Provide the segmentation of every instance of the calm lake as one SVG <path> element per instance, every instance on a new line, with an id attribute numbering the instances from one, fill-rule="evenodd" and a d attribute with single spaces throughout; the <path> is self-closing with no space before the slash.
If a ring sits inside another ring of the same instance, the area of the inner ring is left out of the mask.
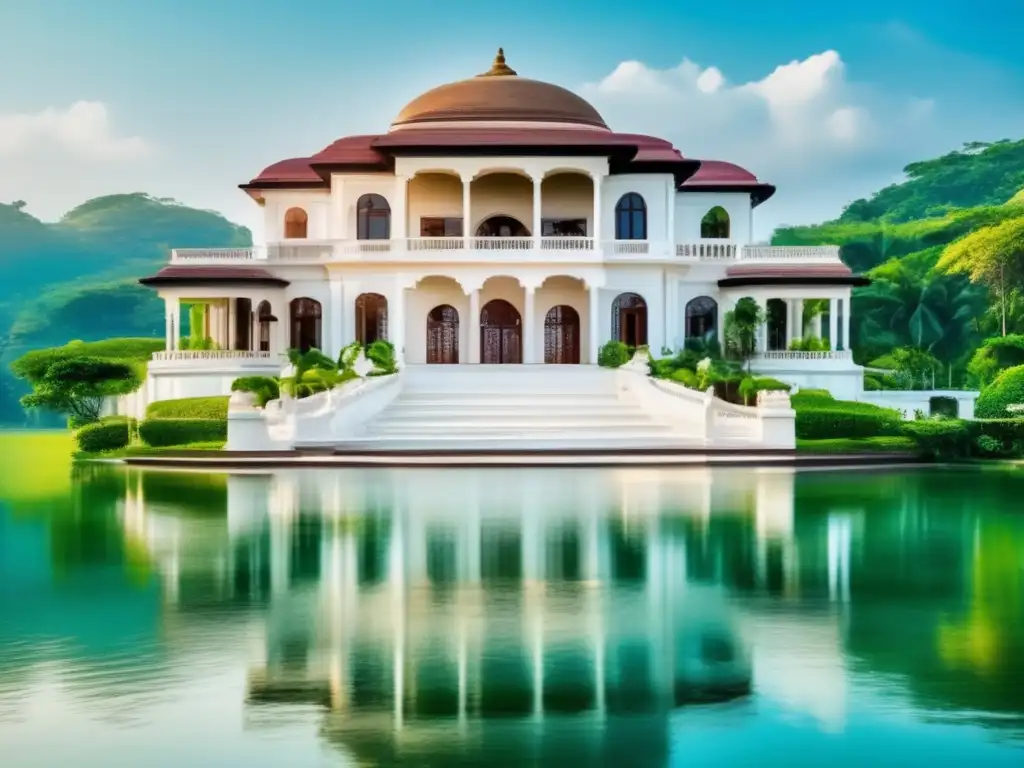
<path id="1" fill-rule="evenodd" d="M 427 766 L 1024 765 L 1024 468 L 820 471 L 760 470 L 304 470 L 239 474 L 192 474 L 70 464 L 47 456 L 50 447 L 6 440 L 0 485 L 0 762 L 7 768 L 27 766 Z"/>

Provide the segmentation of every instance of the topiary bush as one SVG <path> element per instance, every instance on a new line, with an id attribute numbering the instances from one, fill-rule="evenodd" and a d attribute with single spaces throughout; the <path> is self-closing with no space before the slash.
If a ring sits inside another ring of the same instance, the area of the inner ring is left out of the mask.
<path id="1" fill-rule="evenodd" d="M 135 427 L 135 420 L 121 416 L 112 416 L 85 426 L 75 432 L 75 439 L 79 449 L 84 452 L 95 453 L 122 449 L 129 445 L 132 431 Z"/>
<path id="2" fill-rule="evenodd" d="M 986 458 L 1007 458 L 1024 456 L 1024 418 L 1011 418 L 1007 419 L 979 419 L 966 422 L 972 435 L 974 452 L 978 456 Z"/>
<path id="3" fill-rule="evenodd" d="M 178 446 L 202 442 L 224 442 L 227 438 L 227 420 L 196 418 L 150 418 L 139 424 L 139 434 L 143 441 L 151 447 L 159 447 Z"/>
<path id="4" fill-rule="evenodd" d="M 603 367 L 616 368 L 621 366 L 629 362 L 631 355 L 630 351 L 626 344 L 620 341 L 612 340 L 603 345 L 599 351 L 598 358 L 598 364 Z"/>
<path id="5" fill-rule="evenodd" d="M 249 376 L 236 379 L 231 386 L 231 391 L 249 392 L 255 395 L 257 405 L 262 408 L 269 402 L 280 398 L 280 387 L 276 378 L 265 376 Z"/>
<path id="6" fill-rule="evenodd" d="M 948 420 L 926 420 L 904 423 L 904 432 L 915 440 L 921 457 L 942 460 L 950 460 L 968 457 L 971 453 L 972 439 L 970 431 L 966 423 L 960 420 L 946 419 Z"/>
<path id="7" fill-rule="evenodd" d="M 745 377 L 741 382 L 739 386 L 739 393 L 746 405 L 756 401 L 757 393 L 763 391 L 784 391 L 788 392 L 791 388 L 790 385 L 770 377 Z"/>
<path id="8" fill-rule="evenodd" d="M 148 419 L 215 419 L 226 420 L 227 416 L 229 396 L 209 396 L 160 401 L 152 403 L 147 407 L 146 415 Z"/>
<path id="9" fill-rule="evenodd" d="M 998 374 L 991 384 L 983 389 L 976 403 L 975 414 L 977 418 L 988 419 L 998 419 L 1007 418 L 1011 415 L 1007 410 L 1007 406 L 1018 404 L 1024 404 L 1024 365 L 1008 368 Z"/>

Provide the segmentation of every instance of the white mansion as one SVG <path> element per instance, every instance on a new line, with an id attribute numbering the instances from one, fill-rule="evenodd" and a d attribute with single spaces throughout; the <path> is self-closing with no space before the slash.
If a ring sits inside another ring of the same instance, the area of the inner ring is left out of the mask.
<path id="1" fill-rule="evenodd" d="M 314 155 L 278 161 L 241 187 L 265 211 L 265 243 L 251 248 L 174 250 L 169 265 L 140 282 L 157 290 L 166 303 L 166 349 L 152 360 L 146 400 L 225 393 L 236 376 L 279 372 L 287 349 L 318 348 L 335 359 L 346 344 L 386 339 L 394 344 L 401 368 L 490 371 L 496 363 L 522 369 L 589 368 L 608 339 L 648 348 L 656 356 L 680 349 L 690 338 L 721 338 L 726 312 L 745 296 L 764 306 L 768 321 L 759 337 L 753 369 L 799 385 L 830 388 L 836 396 L 853 399 L 862 395 L 862 371 L 849 352 L 851 287 L 865 282 L 840 261 L 838 246 L 777 247 L 752 244 L 753 211 L 776 191 L 734 163 L 687 158 L 664 139 L 613 132 L 590 103 L 562 87 L 517 76 L 500 50 L 489 72 L 425 92 L 402 109 L 385 134 L 341 138 Z M 205 306 L 205 331 L 214 349 L 181 349 L 182 306 Z M 491 379 L 469 376 L 465 387 L 488 387 Z M 811 335 L 818 340 L 810 352 L 793 343 Z M 815 313 L 803 311 L 807 301 L 817 300 Z"/>
<path id="2" fill-rule="evenodd" d="M 333 357 L 351 340 L 390 339 L 404 363 L 594 363 L 598 347 L 612 337 L 659 351 L 680 348 L 688 337 L 720 333 L 725 312 L 742 296 L 785 303 L 785 310 L 761 338 L 765 359 L 784 357 L 792 339 L 809 332 L 829 340 L 832 351 L 817 358 L 848 360 L 850 287 L 859 281 L 839 260 L 838 247 L 769 247 L 750 244 L 754 209 L 772 196 L 775 188 L 728 162 L 686 158 L 667 141 L 643 135 L 613 133 L 591 105 L 562 87 L 518 77 L 500 54 L 485 74 L 435 88 L 407 104 L 385 134 L 342 138 L 312 156 L 279 161 L 241 187 L 264 209 L 266 244 L 251 248 L 175 250 L 168 267 L 142 282 L 158 289 L 167 306 L 167 353 L 161 360 L 191 362 L 178 349 L 181 304 L 207 303 L 209 335 L 229 359 L 275 356 L 291 347 L 316 347 Z M 828 299 L 831 310 L 806 329 L 798 319 L 806 299 Z"/>

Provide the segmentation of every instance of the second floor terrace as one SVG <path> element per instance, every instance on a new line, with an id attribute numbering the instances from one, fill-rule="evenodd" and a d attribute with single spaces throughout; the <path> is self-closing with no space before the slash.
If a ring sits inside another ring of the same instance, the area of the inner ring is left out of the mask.
<path id="1" fill-rule="evenodd" d="M 537 237 L 521 236 L 437 236 L 368 240 L 325 240 L 270 244 L 243 248 L 192 248 L 171 250 L 171 263 L 186 265 L 228 265 L 253 262 L 279 264 L 363 263 L 368 264 L 445 262 L 450 263 L 642 263 L 679 264 L 712 263 L 730 264 L 827 265 L 841 263 L 839 246 L 786 246 L 742 245 L 731 241 L 713 240 L 678 242 L 643 240 L 599 240 L 591 237 L 566 235 Z"/>

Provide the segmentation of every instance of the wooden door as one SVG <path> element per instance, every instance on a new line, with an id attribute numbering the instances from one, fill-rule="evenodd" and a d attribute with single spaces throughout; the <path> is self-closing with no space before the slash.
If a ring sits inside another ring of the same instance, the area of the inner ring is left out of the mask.
<path id="1" fill-rule="evenodd" d="M 580 323 L 579 316 L 575 309 L 566 305 L 558 305 L 550 309 L 545 316 L 544 331 L 544 362 L 548 364 L 580 364 Z"/>
<path id="2" fill-rule="evenodd" d="M 428 314 L 427 327 L 427 364 L 459 364 L 459 319 L 457 310 L 449 305 L 441 305 L 436 307 Z"/>
<path id="3" fill-rule="evenodd" d="M 480 323 L 481 345 L 481 364 L 518 364 L 522 362 L 521 349 L 521 318 L 519 312 L 507 301 L 496 299 L 487 303 L 481 311 Z"/>

